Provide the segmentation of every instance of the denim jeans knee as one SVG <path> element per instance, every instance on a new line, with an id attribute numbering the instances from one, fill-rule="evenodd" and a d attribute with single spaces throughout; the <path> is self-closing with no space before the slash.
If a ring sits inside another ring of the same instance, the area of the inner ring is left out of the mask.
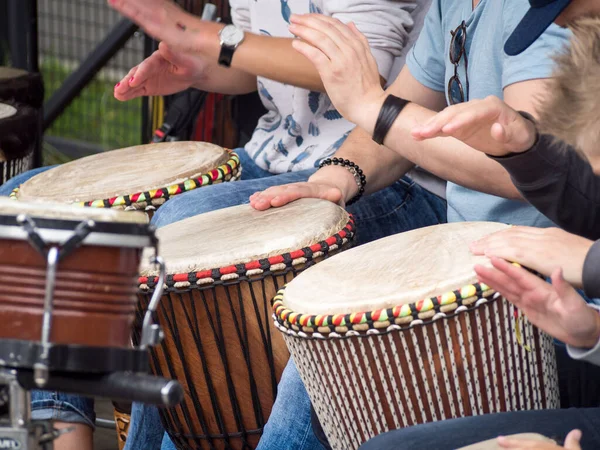
<path id="1" fill-rule="evenodd" d="M 94 400 L 73 394 L 66 394 L 57 392 L 45 391 L 32 391 L 31 396 L 32 418 L 36 420 L 51 420 L 69 423 L 79 423 L 87 425 L 94 428 L 96 417 L 94 410 Z"/>

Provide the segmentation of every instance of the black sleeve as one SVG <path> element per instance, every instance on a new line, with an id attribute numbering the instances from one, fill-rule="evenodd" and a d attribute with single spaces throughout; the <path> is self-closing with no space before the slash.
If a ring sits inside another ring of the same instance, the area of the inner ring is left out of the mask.
<path id="1" fill-rule="evenodd" d="M 586 257 L 583 270 L 583 285 L 586 295 L 591 298 L 600 298 L 600 239 L 591 248 Z"/>
<path id="2" fill-rule="evenodd" d="M 493 159 L 499 162 L 510 174 L 513 182 L 525 199 L 561 228 L 571 233 L 595 240 L 600 238 L 600 177 L 594 174 L 589 163 L 580 157 L 574 149 L 548 135 L 541 135 L 535 145 L 528 152 Z"/>

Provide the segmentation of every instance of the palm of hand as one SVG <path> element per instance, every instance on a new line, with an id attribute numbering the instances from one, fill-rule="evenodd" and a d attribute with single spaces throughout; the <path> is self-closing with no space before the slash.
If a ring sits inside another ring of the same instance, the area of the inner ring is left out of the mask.
<path id="1" fill-rule="evenodd" d="M 162 58 L 159 65 L 157 65 L 153 75 L 148 78 L 145 85 L 146 89 L 146 95 L 168 95 L 179 92 L 188 88 L 198 80 L 198 74 L 189 67 L 184 67 L 176 65 Z"/>

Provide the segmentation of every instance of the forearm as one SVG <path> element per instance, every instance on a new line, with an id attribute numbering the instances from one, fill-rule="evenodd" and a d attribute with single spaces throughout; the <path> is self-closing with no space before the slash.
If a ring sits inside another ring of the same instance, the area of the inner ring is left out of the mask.
<path id="1" fill-rule="evenodd" d="M 205 91 L 230 95 L 243 95 L 257 90 L 257 78 L 253 75 L 236 69 L 223 67 L 215 64 L 208 69 L 201 79 L 194 83 L 192 87 Z"/>
<path id="2" fill-rule="evenodd" d="M 535 145 L 528 152 L 495 159 L 508 170 L 515 185 L 526 199 L 557 225 L 569 232 L 591 239 L 600 239 L 600 177 L 595 175 L 589 163 L 578 156 L 575 150 L 547 135 L 542 135 Z"/>
<path id="3" fill-rule="evenodd" d="M 352 161 L 360 167 L 366 177 L 365 196 L 376 192 L 392 184 L 408 172 L 415 165 L 404 158 L 400 154 L 385 147 L 377 145 L 368 134 L 359 128 L 355 128 L 348 137 L 345 143 L 334 156 Z M 326 166 L 311 176 L 310 181 L 322 182 L 336 185 L 341 191 L 346 202 L 356 195 L 359 189 L 352 174 L 345 168 L 337 166 Z"/>
<path id="4" fill-rule="evenodd" d="M 413 139 L 410 132 L 416 126 L 426 122 L 437 113 L 414 103 L 409 103 L 404 109 L 391 128 L 384 142 L 385 145 L 413 163 L 427 170 L 438 177 L 470 189 L 509 199 L 523 199 L 511 181 L 510 176 L 502 166 L 489 158 L 484 154 L 475 150 L 454 138 L 439 138 L 418 142 Z M 357 124 L 362 127 L 369 133 L 373 132 L 380 105 L 365 111 Z"/>
<path id="5" fill-rule="evenodd" d="M 316 91 L 325 92 L 319 74 L 310 61 L 292 48 L 292 38 L 283 38 L 259 35 L 246 32 L 244 40 L 235 51 L 230 69 L 224 68 L 219 73 L 224 75 L 223 85 L 227 81 L 235 84 L 236 76 L 226 75 L 227 70 L 235 69 L 255 77 L 259 76 L 283 83 L 292 85 Z M 219 54 L 221 49 L 218 34 L 224 24 L 202 21 L 194 19 L 185 26 L 193 30 L 199 30 L 190 37 L 198 41 L 197 47 L 202 56 L 210 61 L 218 61 Z"/>

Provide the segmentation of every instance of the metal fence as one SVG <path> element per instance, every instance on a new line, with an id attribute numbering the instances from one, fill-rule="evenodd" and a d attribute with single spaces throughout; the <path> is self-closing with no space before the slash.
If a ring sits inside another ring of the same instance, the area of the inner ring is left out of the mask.
<path id="1" fill-rule="evenodd" d="M 141 143 L 142 137 L 142 101 L 138 99 L 123 103 L 113 98 L 113 86 L 134 66 L 144 59 L 144 35 L 138 31 L 83 90 L 46 132 L 46 136 L 84 143 L 104 150 L 124 147 Z M 50 97 L 89 54 L 106 36 L 119 21 L 121 17 L 107 5 L 106 0 L 38 0 L 38 17 L 40 69 L 45 79 L 46 98 Z"/>

